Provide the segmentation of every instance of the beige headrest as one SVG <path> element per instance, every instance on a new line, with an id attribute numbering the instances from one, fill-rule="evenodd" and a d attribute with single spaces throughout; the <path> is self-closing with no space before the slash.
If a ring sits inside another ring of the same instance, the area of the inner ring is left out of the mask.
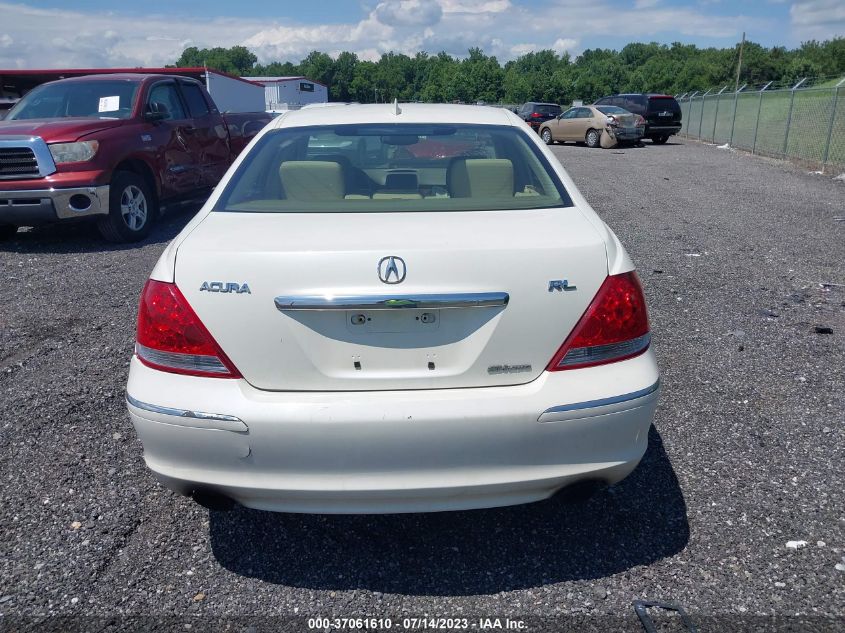
<path id="1" fill-rule="evenodd" d="M 455 159 L 450 163 L 447 178 L 449 192 L 452 197 L 492 198 L 513 197 L 514 193 L 513 188 L 514 177 L 512 162 L 506 159 Z"/>
<path id="2" fill-rule="evenodd" d="M 344 185 L 341 167 L 337 162 L 323 161 L 284 161 L 279 168 L 280 177 L 287 199 L 314 201 L 323 201 L 343 199 L 344 195 Z"/>

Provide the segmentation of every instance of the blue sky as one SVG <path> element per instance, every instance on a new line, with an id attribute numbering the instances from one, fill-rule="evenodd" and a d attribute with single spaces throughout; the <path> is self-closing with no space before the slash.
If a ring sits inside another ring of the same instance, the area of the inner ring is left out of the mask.
<path id="1" fill-rule="evenodd" d="M 365 59 L 375 59 L 387 50 L 412 54 L 420 50 L 464 55 L 468 47 L 477 46 L 505 61 L 528 51 L 549 48 L 575 56 L 588 47 L 618 48 L 631 41 L 685 42 L 706 46 L 733 46 L 745 30 L 751 40 L 767 45 L 797 46 L 803 40 L 845 36 L 845 0 L 298 0 L 292 3 L 279 0 L 145 0 L 139 3 L 117 3 L 111 0 L 0 0 L 0 68 L 161 65 L 173 61 L 186 46 L 249 46 L 262 61 L 297 61 L 315 48 L 334 55 L 348 49 Z"/>

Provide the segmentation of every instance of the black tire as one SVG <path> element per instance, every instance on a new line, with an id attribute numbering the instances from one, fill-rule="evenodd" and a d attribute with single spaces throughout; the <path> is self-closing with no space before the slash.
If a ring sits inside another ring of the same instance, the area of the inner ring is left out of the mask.
<path id="1" fill-rule="evenodd" d="M 554 140 L 549 128 L 542 128 L 540 135 L 543 141 L 548 145 L 554 144 Z"/>
<path id="2" fill-rule="evenodd" d="M 595 129 L 591 129 L 586 132 L 585 141 L 586 145 L 591 148 L 595 148 L 600 147 L 601 137 L 601 133 Z"/>
<path id="3" fill-rule="evenodd" d="M 12 237 L 17 233 L 18 227 L 14 225 L 0 225 L 0 241 L 13 238 Z"/>
<path id="4" fill-rule="evenodd" d="M 158 213 L 158 204 L 143 176 L 130 172 L 120 171 L 115 173 L 110 183 L 109 206 L 109 213 L 98 220 L 98 228 L 103 238 L 111 242 L 124 243 L 140 241 L 148 235 Z"/>
<path id="5" fill-rule="evenodd" d="M 653 144 L 665 144 L 668 140 L 669 136 L 659 136 L 655 137 L 651 137 L 653 138 L 651 139 Z"/>

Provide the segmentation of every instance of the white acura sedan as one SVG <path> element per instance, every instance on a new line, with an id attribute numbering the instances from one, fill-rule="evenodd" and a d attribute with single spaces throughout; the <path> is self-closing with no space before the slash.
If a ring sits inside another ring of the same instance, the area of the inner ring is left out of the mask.
<path id="1" fill-rule="evenodd" d="M 352 513 L 413 512 L 492 507 L 540 500 L 567 488 L 618 482 L 633 470 L 644 453 L 658 395 L 658 376 L 643 293 L 632 263 L 617 238 L 588 205 L 555 157 L 517 116 L 505 110 L 472 106 L 393 104 L 314 109 L 286 113 L 271 123 L 238 159 L 199 213 L 164 251 L 141 295 L 135 349 L 127 385 L 128 412 L 143 444 L 146 464 L 165 485 L 214 508 L 237 502 L 248 507 L 287 512 Z"/>

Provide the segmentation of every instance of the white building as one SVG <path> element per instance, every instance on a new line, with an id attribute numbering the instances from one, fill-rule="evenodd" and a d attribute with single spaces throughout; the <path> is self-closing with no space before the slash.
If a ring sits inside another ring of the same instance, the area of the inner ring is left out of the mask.
<path id="1" fill-rule="evenodd" d="M 291 76 L 289 77 L 251 77 L 245 78 L 252 82 L 263 84 L 265 91 L 265 110 L 272 111 L 295 109 L 299 109 L 308 104 L 328 102 L 328 86 L 301 76 Z"/>

